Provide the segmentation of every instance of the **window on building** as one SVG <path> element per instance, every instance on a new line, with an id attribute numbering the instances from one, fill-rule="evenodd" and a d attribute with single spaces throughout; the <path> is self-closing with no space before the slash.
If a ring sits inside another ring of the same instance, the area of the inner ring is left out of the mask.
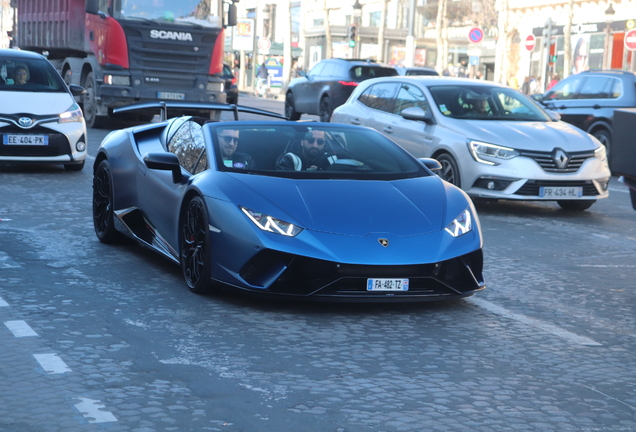
<path id="1" fill-rule="evenodd" d="M 370 21 L 369 26 L 374 27 L 380 27 L 381 14 L 380 10 L 376 12 L 371 12 L 369 15 Z"/>

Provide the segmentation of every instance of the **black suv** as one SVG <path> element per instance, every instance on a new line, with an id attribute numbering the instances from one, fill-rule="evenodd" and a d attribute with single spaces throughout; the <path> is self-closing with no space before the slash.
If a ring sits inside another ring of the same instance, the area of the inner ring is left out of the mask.
<path id="1" fill-rule="evenodd" d="M 291 120 L 298 120 L 303 113 L 319 115 L 322 122 L 329 122 L 332 113 L 335 108 L 345 103 L 348 98 L 358 84 L 366 79 L 399 75 L 395 68 L 367 60 L 329 59 L 319 61 L 306 75 L 301 72 L 301 76 L 291 81 L 286 92 L 285 115 Z"/>
<path id="2" fill-rule="evenodd" d="M 616 70 L 590 70 L 566 77 L 543 95 L 533 96 L 547 108 L 560 114 L 562 120 L 578 127 L 594 136 L 605 145 L 609 153 L 612 141 L 614 110 L 619 108 L 636 107 L 636 76 L 631 72 Z"/>

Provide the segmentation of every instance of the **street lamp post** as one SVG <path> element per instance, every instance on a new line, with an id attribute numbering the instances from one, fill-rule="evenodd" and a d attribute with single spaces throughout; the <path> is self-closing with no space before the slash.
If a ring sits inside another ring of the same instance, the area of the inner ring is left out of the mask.
<path id="1" fill-rule="evenodd" d="M 615 12 L 610 1 L 609 6 L 605 12 L 606 31 L 604 49 L 603 65 L 603 69 L 611 69 L 611 51 L 613 43 L 612 32 L 612 25 L 614 20 L 614 16 Z"/>
<path id="2" fill-rule="evenodd" d="M 353 9 L 352 18 L 353 16 L 354 23 L 357 28 L 356 35 L 356 39 L 354 49 L 354 58 L 360 58 L 360 35 L 361 27 L 362 5 L 356 0 L 352 7 Z"/>

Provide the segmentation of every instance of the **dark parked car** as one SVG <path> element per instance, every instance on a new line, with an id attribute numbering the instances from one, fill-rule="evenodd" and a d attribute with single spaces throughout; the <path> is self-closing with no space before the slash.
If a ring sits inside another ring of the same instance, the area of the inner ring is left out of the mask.
<path id="1" fill-rule="evenodd" d="M 568 76 L 543 95 L 535 97 L 547 108 L 560 114 L 563 121 L 573 124 L 594 136 L 605 145 L 609 154 L 613 136 L 613 124 L 614 110 L 620 108 L 636 107 L 636 76 L 630 72 L 615 70 L 591 70 Z"/>
<path id="2" fill-rule="evenodd" d="M 226 94 L 226 103 L 231 104 L 238 104 L 238 97 L 239 93 L 237 85 L 237 78 L 234 74 L 230 66 L 224 63 L 222 75 L 220 75 L 220 78 L 224 79 L 224 90 Z"/>
<path id="3" fill-rule="evenodd" d="M 439 73 L 435 69 L 427 67 L 409 67 L 397 66 L 396 69 L 401 76 L 439 76 Z"/>
<path id="4" fill-rule="evenodd" d="M 345 103 L 350 95 L 359 83 L 367 79 L 372 78 L 399 75 L 395 68 L 367 60 L 327 59 L 319 62 L 307 73 L 291 81 L 286 94 L 285 115 L 292 120 L 298 120 L 302 113 L 319 115 L 322 122 L 329 122 L 332 113 L 335 108 Z"/>

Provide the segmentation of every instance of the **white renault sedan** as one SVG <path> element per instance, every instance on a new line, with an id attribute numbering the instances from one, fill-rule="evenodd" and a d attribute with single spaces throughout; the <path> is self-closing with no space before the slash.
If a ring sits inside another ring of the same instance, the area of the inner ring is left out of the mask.
<path id="1" fill-rule="evenodd" d="M 605 148 L 598 140 L 585 132 L 558 119 L 558 114 L 546 111 L 525 94 L 503 85 L 468 79 L 429 77 L 387 77 L 364 81 L 355 90 L 345 104 L 335 109 L 330 122 L 367 126 L 383 133 L 418 158 L 436 158 L 442 165 L 441 177 L 464 190 L 473 198 L 556 201 L 565 210 L 586 210 L 598 200 L 607 197 L 610 174 Z"/>
<path id="2" fill-rule="evenodd" d="M 54 66 L 43 56 L 33 52 L 9 49 L 0 49 L 0 162 L 18 163 L 27 162 L 63 164 L 67 170 L 77 171 L 83 168 L 87 154 L 87 133 L 83 113 L 73 97 L 84 93 L 84 88 L 75 85 L 67 86 Z"/>

